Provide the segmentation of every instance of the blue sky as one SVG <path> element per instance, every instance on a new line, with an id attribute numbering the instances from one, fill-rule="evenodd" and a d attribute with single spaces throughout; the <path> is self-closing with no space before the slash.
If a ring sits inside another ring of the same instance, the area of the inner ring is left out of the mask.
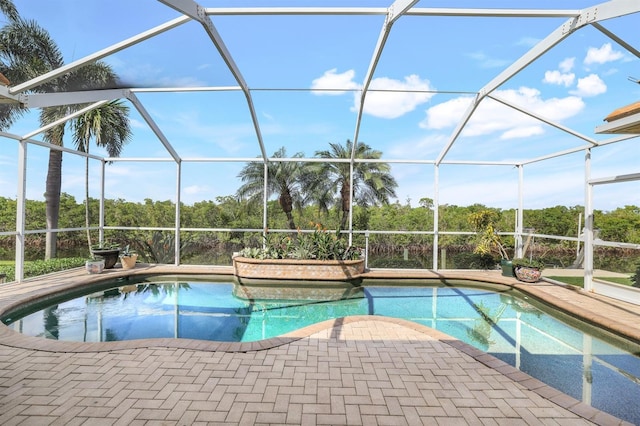
<path id="1" fill-rule="evenodd" d="M 368 92 L 358 139 L 383 153 L 384 160 L 433 160 L 441 153 L 474 94 L 544 37 L 565 22 L 567 18 L 402 17 L 394 24 L 369 88 L 400 91 Z M 250 88 L 268 155 L 285 146 L 288 155 L 300 152 L 309 157 L 332 142 L 342 143 L 354 137 L 358 97 L 385 17 L 381 16 L 212 16 L 212 20 Z M 629 75 L 640 79 L 639 59 L 599 31 L 589 26 L 573 34 L 497 89 L 496 95 L 599 141 L 611 136 L 594 134 L 594 129 L 614 109 L 638 101 L 640 86 L 628 80 Z M 139 98 L 182 158 L 252 158 L 261 154 L 244 95 L 239 91 L 183 93 L 138 93 Z M 177 12 L 156 1 L 17 0 L 16 4 L 23 17 L 36 20 L 57 42 L 66 61 L 71 62 L 179 16 Z M 106 58 L 126 85 L 142 87 L 222 87 L 238 85 L 198 23 L 190 22 Z M 453 161 L 521 161 L 585 145 L 583 141 L 493 101 L 484 100 L 444 160 Z M 517 207 L 517 170 L 511 166 L 443 165 L 440 169 L 440 202 L 461 205 L 478 203 L 505 208 Z M 584 151 L 525 167 L 525 208 L 584 204 Z M 167 162 L 142 163 L 126 161 L 107 166 L 106 197 L 140 201 L 147 197 L 158 200 L 175 199 L 176 166 Z M 234 193 L 238 186 L 237 175 L 244 163 L 183 163 L 182 202 L 191 203 Z M 592 177 L 637 173 L 640 156 L 637 139 L 592 150 Z M 392 164 L 393 173 L 398 182 L 398 201 L 416 206 L 420 197 L 434 198 L 434 170 L 432 165 Z M 132 106 L 133 138 L 122 157 L 170 158 L 167 152 Z M 595 208 L 607 210 L 626 205 L 640 205 L 640 182 L 596 188 Z M 16 197 L 16 142 L 0 139 L 0 196 Z M 42 199 L 48 150 L 30 145 L 27 198 Z M 62 190 L 82 199 L 84 188 L 83 160 L 65 153 Z M 630 43 L 636 42 L 640 13 L 604 22 L 605 27 Z M 519 1 L 518 8 L 582 9 L 597 3 L 589 1 Z M 420 2 L 414 7 L 513 7 L 513 1 Z M 360 6 L 389 7 L 389 1 L 313 2 L 267 2 L 277 6 Z M 38 127 L 36 110 L 15 124 L 8 132 L 23 135 Z M 201 3 L 205 6 L 266 6 L 263 1 Z M 91 165 L 91 196 L 98 197 L 98 166 Z"/>

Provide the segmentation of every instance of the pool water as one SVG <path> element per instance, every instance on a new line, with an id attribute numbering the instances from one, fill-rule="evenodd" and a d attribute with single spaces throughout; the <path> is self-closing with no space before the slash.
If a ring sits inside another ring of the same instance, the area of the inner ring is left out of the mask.
<path id="1" fill-rule="evenodd" d="M 256 341 L 280 335 L 324 320 L 353 315 L 381 315 L 405 319 L 434 328 L 483 350 L 557 389 L 594 407 L 636 424 L 640 424 L 640 346 L 588 329 L 574 321 L 570 325 L 541 310 L 539 304 L 525 298 L 475 287 L 429 286 L 367 286 L 347 299 L 325 301 L 305 299 L 289 300 L 247 300 L 233 296 L 233 283 L 175 282 L 132 284 L 108 289 L 56 304 L 19 318 L 3 319 L 12 329 L 28 335 L 61 340 L 94 342 L 167 337 L 240 342 Z"/>

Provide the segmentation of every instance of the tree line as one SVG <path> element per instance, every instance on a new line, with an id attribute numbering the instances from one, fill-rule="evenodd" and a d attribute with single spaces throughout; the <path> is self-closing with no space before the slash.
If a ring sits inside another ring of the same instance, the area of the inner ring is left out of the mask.
<path id="1" fill-rule="evenodd" d="M 434 238 L 427 234 L 411 234 L 403 232 L 421 232 L 433 230 L 434 211 L 432 199 L 422 198 L 417 206 L 397 202 L 374 206 L 355 205 L 353 213 L 353 230 L 394 231 L 399 233 L 371 234 L 370 243 L 381 247 L 431 246 Z M 262 207 L 250 200 L 233 195 L 180 206 L 180 220 L 182 228 L 262 229 Z M 168 200 L 161 201 L 146 199 L 142 202 L 134 202 L 121 199 L 105 199 L 105 225 L 110 226 L 135 227 L 162 227 L 173 228 L 175 224 L 175 203 Z M 279 200 L 270 200 L 267 206 L 267 224 L 269 229 L 289 230 L 292 218 L 300 230 L 313 230 L 318 223 L 327 229 L 336 230 L 341 227 L 344 214 L 340 203 L 325 210 L 313 203 L 295 208 L 287 215 L 281 208 Z M 571 237 L 577 237 L 580 215 L 585 212 L 582 206 L 555 206 L 541 209 L 528 209 L 524 211 L 524 227 L 535 229 L 535 233 Z M 595 211 L 594 222 L 599 231 L 599 237 L 604 240 L 640 244 L 640 206 L 624 206 L 611 211 Z M 474 231 L 468 217 L 476 211 L 493 210 L 500 216 L 495 229 L 500 232 L 513 232 L 515 225 L 515 210 L 493 208 L 480 204 L 467 206 L 445 205 L 439 206 L 439 232 Z M 85 203 L 67 194 L 61 193 L 59 228 L 82 228 L 85 224 Z M 246 243 L 246 238 L 260 238 L 258 235 L 236 231 L 232 232 L 194 232 L 192 237 L 194 243 L 208 245 L 221 242 Z M 46 229 L 46 201 L 26 200 L 26 229 Z M 15 231 L 17 203 L 15 199 L 0 197 L 0 232 Z M 88 244 L 83 232 L 63 232 L 58 235 L 59 245 L 83 247 Z M 465 244 L 469 237 L 462 235 L 444 235 L 440 236 L 439 245 Z M 98 226 L 99 200 L 89 198 L 90 224 Z M 43 244 L 44 234 L 28 235 L 28 244 L 38 246 Z M 110 238 L 126 240 L 131 231 L 107 231 Z M 3 237 L 1 246 L 13 245 L 13 237 Z M 545 243 L 551 245 L 560 245 L 565 243 L 549 239 Z"/>

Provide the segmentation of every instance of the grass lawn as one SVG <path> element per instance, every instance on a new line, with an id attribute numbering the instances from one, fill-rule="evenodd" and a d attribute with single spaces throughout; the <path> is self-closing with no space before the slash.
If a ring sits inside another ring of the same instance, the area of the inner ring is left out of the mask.
<path id="1" fill-rule="evenodd" d="M 584 288 L 584 278 L 581 276 L 549 276 L 547 278 L 568 284 Z M 623 285 L 631 286 L 633 283 L 630 278 L 614 277 L 608 277 L 603 276 L 599 277 L 593 277 L 599 279 L 610 282 Z"/>

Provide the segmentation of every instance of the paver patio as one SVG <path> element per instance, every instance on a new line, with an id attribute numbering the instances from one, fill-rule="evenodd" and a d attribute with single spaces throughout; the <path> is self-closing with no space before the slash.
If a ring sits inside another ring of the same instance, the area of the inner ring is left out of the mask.
<path id="1" fill-rule="evenodd" d="M 254 343 L 227 343 L 164 339 L 101 343 L 71 343 L 26 337 L 0 325 L 0 425 L 86 424 L 91 425 L 291 424 L 358 425 L 474 424 L 543 425 L 624 424 L 620 420 L 592 408 L 549 387 L 495 358 L 435 330 L 407 321 L 381 317 L 350 317 L 320 323 L 280 338 Z M 18 284 L 5 284 L 0 289 L 0 307 L 4 309 L 16 301 L 32 298 L 46 289 L 66 288 L 89 278 L 79 271 Z M 628 304 L 621 307 L 603 298 L 572 292 L 572 297 L 562 297 L 569 290 L 543 282 L 535 291 L 560 294 L 561 303 L 577 299 L 581 309 L 589 308 L 601 315 L 619 315 L 622 321 L 634 321 L 639 332 L 640 307 Z M 193 273 L 193 269 L 169 267 L 151 267 L 146 272 Z M 124 273 L 114 270 L 113 276 Z M 145 273 L 144 267 L 135 272 Z"/>

